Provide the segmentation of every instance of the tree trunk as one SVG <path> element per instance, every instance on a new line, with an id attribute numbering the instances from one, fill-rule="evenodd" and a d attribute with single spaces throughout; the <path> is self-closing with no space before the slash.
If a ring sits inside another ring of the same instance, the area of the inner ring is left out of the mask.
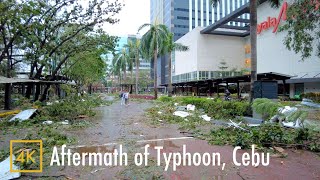
<path id="1" fill-rule="evenodd" d="M 136 75 L 135 90 L 136 94 L 138 94 L 138 88 L 139 74 L 139 57 L 137 54 L 136 61 Z"/>
<path id="2" fill-rule="evenodd" d="M 127 76 L 126 69 L 125 67 L 124 71 L 123 80 L 126 81 Z"/>
<path id="3" fill-rule="evenodd" d="M 26 93 L 25 97 L 29 99 L 30 99 L 32 91 L 34 84 L 32 83 L 28 83 L 26 91 Z"/>
<path id="4" fill-rule="evenodd" d="M 50 84 L 46 84 L 46 86 L 42 95 L 40 99 L 41 102 L 45 101 L 47 98 L 47 94 L 50 87 Z"/>
<path id="5" fill-rule="evenodd" d="M 10 110 L 11 108 L 11 86 L 13 86 L 9 83 L 6 83 L 5 86 L 5 104 L 4 109 L 6 110 Z M 7 51 L 7 61 L 6 74 L 7 78 L 10 78 L 10 66 L 11 68 L 10 64 L 11 58 L 9 54 L 9 51 Z"/>
<path id="6" fill-rule="evenodd" d="M 168 71 L 169 69 L 168 76 L 168 96 L 171 97 L 172 97 L 172 63 L 171 58 L 172 52 L 169 53 L 168 66 Z"/>
<path id="7" fill-rule="evenodd" d="M 34 100 L 35 101 L 39 100 L 39 98 L 41 91 L 40 93 L 41 87 L 40 83 L 37 83 L 36 85 L 36 89 L 35 93 Z"/>
<path id="8" fill-rule="evenodd" d="M 257 79 L 257 1 L 255 0 L 250 0 L 250 30 L 251 48 L 251 77 L 250 96 L 250 102 L 254 101 L 253 100 L 254 94 L 254 83 Z"/>
<path id="9" fill-rule="evenodd" d="M 5 104 L 4 109 L 6 110 L 10 110 L 11 108 L 11 85 L 10 83 L 6 83 L 5 86 Z"/>
<path id="10" fill-rule="evenodd" d="M 92 94 L 92 84 L 90 82 L 89 86 L 89 90 L 88 88 L 89 94 Z"/>
<path id="11" fill-rule="evenodd" d="M 156 47 L 154 54 L 154 97 L 156 100 L 158 96 L 157 81 L 157 58 L 158 50 Z"/>

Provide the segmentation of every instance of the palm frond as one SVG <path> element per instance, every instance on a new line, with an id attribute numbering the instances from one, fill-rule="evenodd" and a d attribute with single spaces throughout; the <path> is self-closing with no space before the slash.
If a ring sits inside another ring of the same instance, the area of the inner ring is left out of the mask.
<path id="1" fill-rule="evenodd" d="M 152 26 L 152 24 L 146 23 L 142 25 L 138 28 L 138 32 L 139 32 L 146 27 Z"/>
<path id="2" fill-rule="evenodd" d="M 280 5 L 282 1 L 283 0 L 268 0 L 269 3 L 271 7 L 276 8 L 278 8 Z"/>

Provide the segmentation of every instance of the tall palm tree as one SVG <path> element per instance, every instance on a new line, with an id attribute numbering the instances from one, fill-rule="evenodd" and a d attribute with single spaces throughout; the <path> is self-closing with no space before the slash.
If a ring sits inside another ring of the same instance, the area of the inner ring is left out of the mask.
<path id="1" fill-rule="evenodd" d="M 172 97 L 172 59 L 171 61 L 172 56 L 172 52 L 175 51 L 188 51 L 189 49 L 189 47 L 179 43 L 175 43 L 173 40 L 173 33 L 169 33 L 165 42 L 165 44 L 164 53 L 168 53 L 169 54 L 168 65 L 168 96 L 171 97 Z"/>
<path id="2" fill-rule="evenodd" d="M 253 87 L 254 83 L 257 79 L 257 2 L 258 4 L 259 0 L 250 0 L 250 31 L 251 51 L 251 77 L 250 96 L 250 102 L 252 102 L 253 98 Z M 268 0 L 269 3 L 274 7 L 278 7 L 282 0 Z M 210 0 L 213 6 L 215 6 L 222 0 Z"/>
<path id="3" fill-rule="evenodd" d="M 117 68 L 120 72 L 120 75 L 122 70 L 123 74 L 123 80 L 126 81 L 127 76 L 127 72 L 128 68 L 130 65 L 130 59 L 129 54 L 127 48 L 123 47 L 125 48 L 122 48 L 120 52 L 114 56 L 117 58 L 113 59 L 116 61 L 114 63 Z"/>
<path id="4" fill-rule="evenodd" d="M 135 41 L 129 41 L 127 45 L 124 46 L 129 48 L 130 56 L 134 58 L 135 62 L 136 69 L 135 76 L 136 74 L 135 81 L 135 93 L 138 94 L 138 87 L 139 75 L 140 57 L 142 53 L 141 52 L 141 41 L 138 39 L 133 40 Z"/>
<path id="5" fill-rule="evenodd" d="M 138 32 L 147 27 L 149 27 L 149 30 L 142 36 L 141 41 L 141 48 L 146 59 L 153 57 L 154 63 L 154 97 L 156 100 L 158 96 L 157 83 L 157 59 L 158 55 L 163 55 L 164 53 L 163 49 L 165 45 L 165 42 L 169 33 L 168 27 L 164 26 L 166 25 L 154 23 L 156 24 L 143 24 L 140 28 L 139 26 Z"/>

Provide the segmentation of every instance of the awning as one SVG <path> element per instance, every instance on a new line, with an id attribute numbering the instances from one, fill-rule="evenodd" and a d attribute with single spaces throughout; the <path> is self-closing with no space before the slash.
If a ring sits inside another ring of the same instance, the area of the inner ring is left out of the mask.
<path id="1" fill-rule="evenodd" d="M 246 75 L 238 76 L 225 77 L 223 78 L 210 79 L 202 80 L 190 81 L 186 82 L 172 83 L 173 86 L 204 86 L 209 84 L 210 83 L 216 84 L 225 83 L 235 83 L 250 82 L 251 80 L 251 75 L 249 74 Z M 261 73 L 257 74 L 257 79 L 260 80 L 280 80 L 285 81 L 291 78 L 292 76 L 274 72 L 269 72 L 265 73 Z M 167 86 L 167 84 L 164 84 L 160 86 Z"/>
<path id="2" fill-rule="evenodd" d="M 286 80 L 286 83 L 290 84 L 299 83 L 313 83 L 320 82 L 320 78 L 292 78 L 294 79 L 290 79 Z"/>
<path id="3" fill-rule="evenodd" d="M 0 76 L 0 84 L 15 83 L 20 83 L 35 82 L 39 82 L 39 80 L 21 79 L 23 78 L 9 78 L 2 76 Z"/>

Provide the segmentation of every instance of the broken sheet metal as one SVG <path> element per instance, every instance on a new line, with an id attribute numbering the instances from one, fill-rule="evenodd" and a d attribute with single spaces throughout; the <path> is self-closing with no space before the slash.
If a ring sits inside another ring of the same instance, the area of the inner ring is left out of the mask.
<path id="1" fill-rule="evenodd" d="M 211 117 L 210 117 L 205 114 L 205 115 L 200 116 L 202 119 L 209 122 L 211 119 Z"/>
<path id="2" fill-rule="evenodd" d="M 300 103 L 306 106 L 317 108 L 320 108 L 320 104 L 318 103 L 313 102 L 311 99 L 309 99 L 303 98 L 302 102 Z"/>
<path id="3" fill-rule="evenodd" d="M 173 114 L 173 115 L 178 116 L 184 118 L 190 115 L 190 113 L 182 111 L 175 111 Z"/>
<path id="4" fill-rule="evenodd" d="M 194 111 L 195 109 L 195 105 L 189 104 L 187 106 L 187 110 L 190 111 Z"/>
<path id="5" fill-rule="evenodd" d="M 17 118 L 19 121 L 20 122 L 30 119 L 34 114 L 37 110 L 38 109 L 30 109 L 22 111 L 9 120 L 9 122 L 15 121 Z"/>
<path id="6" fill-rule="evenodd" d="M 243 122 L 238 123 L 238 124 L 232 121 L 232 120 L 228 120 L 231 122 L 227 124 L 230 126 L 234 126 L 233 127 L 241 129 L 241 130 L 248 131 L 248 130 L 241 127 L 240 124 Z"/>
<path id="7" fill-rule="evenodd" d="M 10 172 L 10 157 L 8 157 L 8 158 L 1 162 L 0 163 L 0 180 L 8 180 L 18 178 L 22 175 L 21 174 L 20 172 Z M 13 171 L 14 170 L 19 170 L 19 167 L 14 164 L 12 166 Z M 16 159 L 14 155 L 12 157 L 12 161 L 16 161 L 14 160 Z"/>
<path id="8" fill-rule="evenodd" d="M 293 128 L 299 128 L 303 127 L 303 124 L 299 118 L 295 121 L 297 122 L 282 122 L 282 123 L 284 127 Z"/>

